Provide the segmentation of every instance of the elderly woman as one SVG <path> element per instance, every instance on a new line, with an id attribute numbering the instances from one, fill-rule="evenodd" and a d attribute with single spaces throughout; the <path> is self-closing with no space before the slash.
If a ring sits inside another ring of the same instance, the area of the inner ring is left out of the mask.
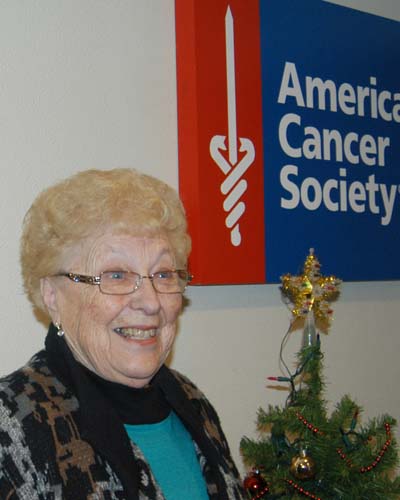
<path id="1" fill-rule="evenodd" d="M 167 500 L 242 499 L 241 485 L 215 411 L 201 392 L 184 376 L 166 367 L 165 362 L 173 345 L 182 304 L 182 295 L 190 279 L 186 266 L 190 245 L 183 208 L 175 191 L 160 181 L 131 169 L 117 169 L 108 171 L 92 170 L 80 173 L 46 190 L 36 199 L 25 218 L 21 249 L 22 273 L 27 294 L 33 305 L 47 315 L 51 321 L 44 348 L 23 367 L 0 381 L 0 499 L 136 499 Z"/>

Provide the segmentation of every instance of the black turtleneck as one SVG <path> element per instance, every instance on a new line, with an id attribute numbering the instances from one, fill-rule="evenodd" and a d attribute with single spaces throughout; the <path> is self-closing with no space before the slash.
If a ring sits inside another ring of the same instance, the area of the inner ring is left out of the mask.
<path id="1" fill-rule="evenodd" d="M 163 393 L 156 383 L 152 383 L 147 387 L 140 389 L 131 388 L 117 383 L 108 381 L 102 378 L 85 368 L 84 369 L 88 376 L 111 404 L 124 424 L 150 424 L 159 422 L 165 419 L 170 413 L 170 407 L 165 398 Z"/>

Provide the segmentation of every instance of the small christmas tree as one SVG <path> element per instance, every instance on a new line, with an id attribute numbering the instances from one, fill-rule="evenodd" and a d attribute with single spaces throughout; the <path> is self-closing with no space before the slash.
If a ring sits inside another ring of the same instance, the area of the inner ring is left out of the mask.
<path id="1" fill-rule="evenodd" d="M 292 304 L 293 321 L 285 337 L 298 326 L 300 321 L 304 323 L 303 344 L 297 356 L 297 367 L 293 374 L 284 364 L 288 376 L 270 377 L 268 379 L 288 383 L 289 395 L 284 408 L 269 406 L 268 411 L 259 410 L 257 421 L 260 439 L 254 440 L 244 437 L 241 442 L 241 450 L 245 463 L 254 467 L 245 479 L 244 486 L 252 500 L 267 499 L 298 499 L 307 498 L 325 500 L 387 500 L 400 498 L 400 478 L 393 475 L 398 463 L 397 447 L 392 432 L 396 422 L 389 414 L 370 420 L 367 426 L 362 426 L 360 420 L 361 408 L 348 396 L 344 396 L 329 417 L 323 397 L 322 356 L 319 336 L 316 330 L 327 331 L 332 313 L 328 302 L 338 297 L 339 280 L 333 276 L 323 277 L 320 272 L 320 265 L 312 250 L 306 260 L 303 273 L 299 276 L 285 275 L 282 279 L 282 291 Z"/>

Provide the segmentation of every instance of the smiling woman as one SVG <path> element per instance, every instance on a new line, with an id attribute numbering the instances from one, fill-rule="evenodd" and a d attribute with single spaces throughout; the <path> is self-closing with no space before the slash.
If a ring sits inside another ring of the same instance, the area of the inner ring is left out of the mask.
<path id="1" fill-rule="evenodd" d="M 43 300 L 46 305 L 54 324 L 62 325 L 66 340 L 77 360 L 83 365 L 107 380 L 113 381 L 132 387 L 143 387 L 148 384 L 165 360 L 172 346 L 176 331 L 176 322 L 182 303 L 181 289 L 176 289 L 174 293 L 158 293 L 148 279 L 138 288 L 127 289 L 125 294 L 105 293 L 101 285 L 102 277 L 100 277 L 100 286 L 92 286 L 81 281 L 69 280 L 57 275 L 43 278 L 41 282 Z M 174 268 L 174 254 L 167 239 L 160 237 L 139 237 L 115 234 L 108 230 L 102 235 L 89 238 L 80 244 L 78 253 L 73 248 L 65 252 L 63 258 L 64 267 L 69 270 L 96 275 L 111 274 L 118 276 L 116 272 L 110 273 L 112 269 L 136 270 L 144 274 Z M 114 292 L 114 287 L 109 289 Z"/>
<path id="2" fill-rule="evenodd" d="M 26 292 L 34 307 L 40 309 L 51 321 L 44 350 L 36 354 L 25 366 L 0 381 L 0 497 L 17 499 L 82 499 L 91 498 L 167 500 L 242 499 L 241 485 L 216 413 L 202 393 L 187 379 L 164 365 L 176 336 L 177 320 L 182 308 L 182 295 L 191 277 L 186 267 L 190 244 L 183 207 L 175 191 L 158 180 L 128 168 L 106 171 L 92 170 L 80 173 L 46 190 L 36 199 L 25 218 L 21 247 L 22 271 Z"/>

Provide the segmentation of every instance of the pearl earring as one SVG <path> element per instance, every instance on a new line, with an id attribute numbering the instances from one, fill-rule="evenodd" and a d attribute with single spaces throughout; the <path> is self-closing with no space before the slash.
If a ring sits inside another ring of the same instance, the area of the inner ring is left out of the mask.
<path id="1" fill-rule="evenodd" d="M 62 330 L 62 326 L 61 323 L 57 323 L 56 321 L 55 326 L 57 329 L 57 334 L 59 337 L 63 337 L 65 333 L 63 329 Z"/>

